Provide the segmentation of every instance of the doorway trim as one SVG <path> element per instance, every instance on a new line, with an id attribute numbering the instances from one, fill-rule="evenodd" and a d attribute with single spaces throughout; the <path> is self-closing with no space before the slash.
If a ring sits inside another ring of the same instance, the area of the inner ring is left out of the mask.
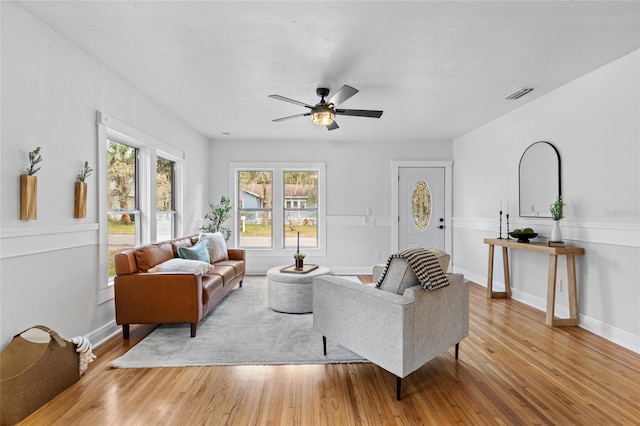
<path id="1" fill-rule="evenodd" d="M 398 187 L 400 168 L 405 168 L 409 167 L 416 168 L 445 168 L 445 186 L 444 190 L 445 200 L 444 204 L 445 210 L 445 251 L 452 256 L 452 171 L 453 161 L 391 161 L 391 195 L 392 199 L 391 212 L 392 233 L 391 238 L 391 252 L 394 253 L 398 251 L 399 226 L 399 195 Z"/>

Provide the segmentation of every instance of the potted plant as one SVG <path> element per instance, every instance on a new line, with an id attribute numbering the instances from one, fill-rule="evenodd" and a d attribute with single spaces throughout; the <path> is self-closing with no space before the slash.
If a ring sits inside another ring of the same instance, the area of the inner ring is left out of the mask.
<path id="1" fill-rule="evenodd" d="M 563 202 L 562 196 L 559 196 L 554 203 L 550 205 L 550 210 L 554 224 L 552 230 L 550 241 L 555 242 L 562 242 L 562 235 L 561 230 L 559 225 L 559 221 L 564 217 L 563 214 L 564 200 Z"/>
<path id="2" fill-rule="evenodd" d="M 293 256 L 295 260 L 295 269 L 298 270 L 302 270 L 304 265 L 304 259 L 306 255 L 303 253 L 298 252 L 293 255 Z"/>
<path id="3" fill-rule="evenodd" d="M 89 165 L 88 161 L 85 161 L 83 168 L 77 176 L 77 180 L 75 183 L 75 194 L 74 217 L 77 218 L 86 218 L 86 206 L 87 188 L 86 179 L 92 174 L 93 170 Z"/>
<path id="4" fill-rule="evenodd" d="M 20 175 L 20 220 L 35 220 L 37 217 L 37 178 L 35 175 L 41 168 L 36 165 L 43 161 L 42 157 L 40 153 L 42 147 L 37 147 L 36 149 L 28 153 L 29 161 L 29 166 L 27 169 L 27 175 Z"/>
<path id="5" fill-rule="evenodd" d="M 222 196 L 219 204 L 215 204 L 209 201 L 210 212 L 205 214 L 204 219 L 210 221 L 199 229 L 203 231 L 211 233 L 219 232 L 223 235 L 224 239 L 228 242 L 232 231 L 227 227 L 222 226 L 224 222 L 230 218 L 230 214 L 229 213 L 232 209 L 229 197 L 225 196 Z"/>

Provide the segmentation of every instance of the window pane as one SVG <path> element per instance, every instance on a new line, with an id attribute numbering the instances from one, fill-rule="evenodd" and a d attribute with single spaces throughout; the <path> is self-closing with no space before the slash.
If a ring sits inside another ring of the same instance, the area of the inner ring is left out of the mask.
<path id="1" fill-rule="evenodd" d="M 114 258 L 116 254 L 133 247 L 136 245 L 136 220 L 137 214 L 120 213 L 118 214 L 108 214 L 108 267 L 109 277 L 115 276 L 115 271 Z"/>
<path id="2" fill-rule="evenodd" d="M 109 140 L 107 151 L 108 166 L 107 170 L 108 190 L 108 220 L 107 224 L 108 232 L 108 267 L 109 277 L 115 275 L 114 256 L 119 252 L 134 247 L 139 240 L 136 224 L 139 216 L 137 212 L 138 205 L 137 168 L 137 154 L 138 150 L 132 147 Z"/>
<path id="3" fill-rule="evenodd" d="M 156 241 L 164 241 L 169 240 L 174 238 L 173 230 L 175 229 L 174 224 L 174 220 L 175 214 L 172 212 L 156 212 L 156 227 L 157 225 L 156 234 Z"/>
<path id="4" fill-rule="evenodd" d="M 173 180 L 174 162 L 161 157 L 157 157 L 156 168 L 157 172 L 156 181 L 156 209 L 159 211 L 163 211 L 174 210 L 173 197 Z"/>
<path id="5" fill-rule="evenodd" d="M 317 197 L 318 191 L 317 187 L 318 175 L 318 171 L 284 171 L 284 219 L 285 247 L 289 248 L 298 246 L 298 233 L 300 233 L 299 244 L 300 247 L 318 247 L 317 212 Z"/>
<path id="6" fill-rule="evenodd" d="M 239 247 L 272 247 L 272 225 L 271 221 L 272 195 L 272 172 L 268 171 L 240 171 L 238 173 L 239 187 L 238 202 L 239 210 L 238 225 Z"/>
<path id="7" fill-rule="evenodd" d="M 108 164 L 108 208 L 111 210 L 134 210 L 138 208 L 137 199 L 137 176 L 136 171 L 137 149 L 117 142 L 109 141 L 107 154 Z"/>

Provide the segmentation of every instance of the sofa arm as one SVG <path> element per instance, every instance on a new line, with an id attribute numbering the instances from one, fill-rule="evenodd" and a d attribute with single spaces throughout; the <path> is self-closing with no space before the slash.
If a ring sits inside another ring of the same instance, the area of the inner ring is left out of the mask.
<path id="1" fill-rule="evenodd" d="M 227 249 L 228 253 L 229 260 L 246 260 L 245 257 L 246 254 L 245 249 L 241 248 L 229 248 L 228 251 Z"/>
<path id="2" fill-rule="evenodd" d="M 202 276 L 198 274 L 186 273 L 157 273 L 138 273 L 115 277 L 114 283 L 116 320 L 117 324 L 133 324 L 178 322 L 197 323 L 203 315 L 202 308 Z"/>
<path id="3" fill-rule="evenodd" d="M 373 286 L 361 284 L 334 276 L 321 276 L 314 279 L 313 311 L 313 329 L 335 343 L 340 344 L 396 375 L 403 378 L 406 374 L 403 365 L 403 355 L 411 349 L 407 345 L 411 342 L 411 338 L 407 338 L 412 331 L 412 321 L 406 320 L 413 317 L 413 301 L 405 296 L 377 289 Z"/>

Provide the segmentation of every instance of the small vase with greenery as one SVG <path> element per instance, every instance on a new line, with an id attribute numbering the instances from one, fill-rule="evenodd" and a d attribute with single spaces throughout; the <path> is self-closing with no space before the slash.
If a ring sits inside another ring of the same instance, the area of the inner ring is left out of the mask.
<path id="1" fill-rule="evenodd" d="M 295 269 L 297 270 L 301 270 L 303 269 L 304 261 L 306 254 L 298 252 L 293 255 L 293 256 L 295 260 Z"/>
<path id="2" fill-rule="evenodd" d="M 562 233 L 559 225 L 559 221 L 563 218 L 563 208 L 565 204 L 561 196 L 559 196 L 555 202 L 550 205 L 550 210 L 554 224 L 552 229 L 550 241 L 555 242 L 562 242 Z"/>
<path id="3" fill-rule="evenodd" d="M 209 201 L 210 211 L 203 218 L 209 222 L 199 229 L 205 232 L 212 233 L 219 232 L 223 235 L 224 239 L 228 242 L 232 231 L 227 227 L 222 226 L 230 217 L 230 211 L 233 209 L 228 196 L 222 196 L 219 204 L 215 204 Z"/>

